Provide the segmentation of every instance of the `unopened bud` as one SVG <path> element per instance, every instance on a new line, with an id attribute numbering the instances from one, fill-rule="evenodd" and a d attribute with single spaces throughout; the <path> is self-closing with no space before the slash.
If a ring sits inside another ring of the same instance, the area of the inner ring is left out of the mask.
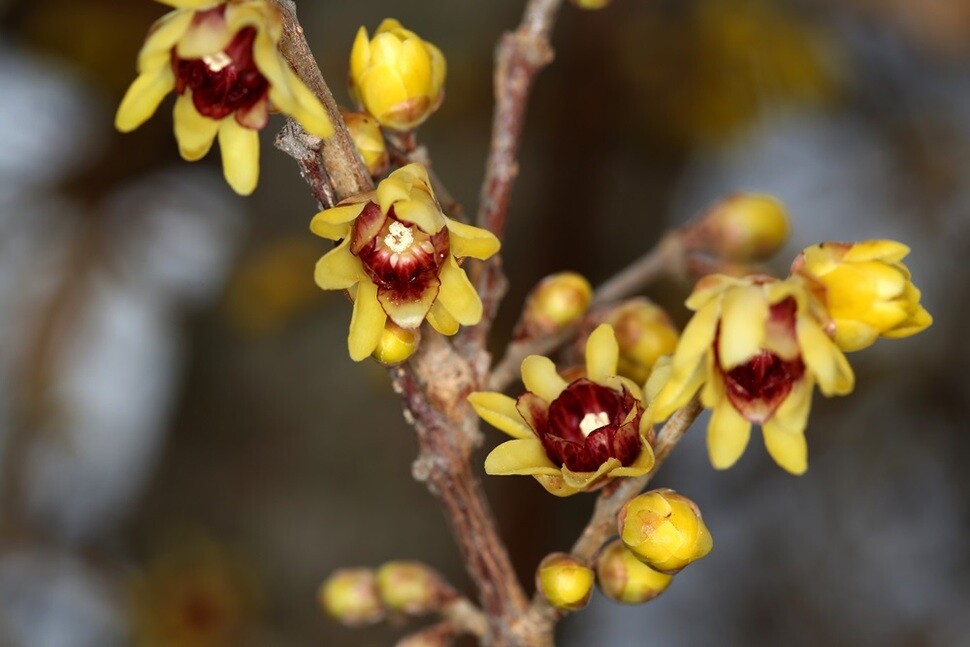
<path id="1" fill-rule="evenodd" d="M 350 626 L 358 626 L 372 624 L 381 620 L 385 615 L 385 609 L 379 598 L 375 574 L 370 569 L 358 568 L 339 569 L 329 577 L 319 589 L 319 600 L 324 610 L 332 617 L 343 624 Z"/>
<path id="2" fill-rule="evenodd" d="M 618 515 L 618 531 L 625 546 L 643 562 L 654 569 L 667 573 L 675 573 L 690 563 L 707 555 L 713 547 L 712 538 L 695 503 L 689 499 L 669 489 L 660 489 L 639 495 L 627 503 Z"/>
<path id="3" fill-rule="evenodd" d="M 364 163 L 371 177 L 379 177 L 389 168 L 389 156 L 382 133 L 380 125 L 377 120 L 365 114 L 341 110 L 344 121 L 349 131 L 354 144 Z"/>
<path id="4" fill-rule="evenodd" d="M 586 313 L 592 298 L 592 286 L 582 275 L 572 272 L 562 272 L 545 277 L 532 291 L 526 301 L 521 320 L 514 335 L 519 338 L 526 338 L 557 331 L 577 321 Z"/>
<path id="5" fill-rule="evenodd" d="M 622 541 L 617 539 L 606 546 L 597 558 L 596 567 L 597 580 L 602 593 L 614 601 L 630 604 L 640 604 L 650 601 L 665 591 L 673 579 L 672 575 L 660 572 L 643 563 L 625 547 Z"/>
<path id="6" fill-rule="evenodd" d="M 601 9 L 609 5 L 613 0 L 571 0 L 572 4 L 583 9 Z"/>
<path id="7" fill-rule="evenodd" d="M 684 232 L 685 242 L 689 248 L 710 253 L 727 260 L 746 262 L 767 260 L 783 247 L 788 238 L 790 228 L 788 215 L 783 204 L 775 198 L 764 194 L 742 193 L 727 197 L 711 207 L 692 225 Z"/>
<path id="8" fill-rule="evenodd" d="M 573 611 L 581 609 L 589 602 L 595 580 L 593 571 L 577 558 L 564 553 L 552 553 L 542 560 L 536 572 L 536 586 L 541 595 L 555 608 L 566 611 Z"/>
<path id="9" fill-rule="evenodd" d="M 387 320 L 379 342 L 372 355 L 376 359 L 385 366 L 394 366 L 403 362 L 410 358 L 417 348 L 420 340 L 420 330 L 409 330 L 401 328 L 389 320 Z"/>
<path id="10" fill-rule="evenodd" d="M 679 334 L 670 318 L 665 311 L 646 298 L 638 298 L 629 300 L 608 312 L 605 317 L 605 322 L 613 326 L 619 347 L 618 374 L 629 378 L 638 384 L 644 384 L 658 359 L 665 355 L 672 355 L 677 345 Z"/>
<path id="11" fill-rule="evenodd" d="M 377 572 L 377 584 L 380 598 L 387 607 L 394 611 L 411 615 L 421 615 L 432 611 L 440 607 L 443 593 L 442 580 L 439 574 L 429 567 L 419 562 L 409 561 L 392 561 L 381 566 Z"/>

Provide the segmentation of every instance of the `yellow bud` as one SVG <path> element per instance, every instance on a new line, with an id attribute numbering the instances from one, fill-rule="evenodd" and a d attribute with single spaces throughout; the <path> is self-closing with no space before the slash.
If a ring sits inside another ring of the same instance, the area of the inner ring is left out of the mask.
<path id="1" fill-rule="evenodd" d="M 581 609 L 589 602 L 595 580 L 593 571 L 578 559 L 565 553 L 552 553 L 542 560 L 536 572 L 536 590 L 555 608 L 566 611 L 573 611 Z"/>
<path id="2" fill-rule="evenodd" d="M 672 575 L 660 572 L 643 563 L 623 545 L 622 541 L 617 539 L 606 546 L 599 554 L 596 564 L 597 579 L 601 592 L 612 600 L 628 604 L 640 604 L 650 601 L 665 591 L 673 579 Z"/>
<path id="3" fill-rule="evenodd" d="M 433 611 L 441 605 L 443 590 L 441 578 L 433 569 L 419 562 L 407 561 L 392 561 L 381 566 L 377 572 L 377 585 L 380 598 L 387 607 L 394 611 L 411 615 L 420 615 Z"/>
<path id="4" fill-rule="evenodd" d="M 379 342 L 373 353 L 373 357 L 386 366 L 393 366 L 401 363 L 410 358 L 417 348 L 420 340 L 420 333 L 418 329 L 410 330 L 401 328 L 388 319 Z"/>
<path id="5" fill-rule="evenodd" d="M 516 336 L 522 338 L 551 333 L 577 321 L 586 313 L 592 298 L 592 286 L 582 275 L 572 272 L 562 272 L 548 276 L 541 280 L 528 296 L 521 320 L 516 331 Z"/>
<path id="6" fill-rule="evenodd" d="M 343 624 L 350 626 L 358 626 L 379 622 L 385 615 L 385 609 L 379 598 L 375 575 L 370 569 L 360 568 L 347 568 L 336 571 L 321 585 L 318 596 L 321 605 L 327 614 Z"/>
<path id="7" fill-rule="evenodd" d="M 341 112 L 355 146 L 371 176 L 376 177 L 383 175 L 389 165 L 389 156 L 379 123 L 365 114 L 342 110 Z"/>
<path id="8" fill-rule="evenodd" d="M 727 197 L 712 206 L 695 222 L 684 231 L 685 242 L 689 248 L 714 254 L 726 260 L 742 262 L 762 261 L 768 259 L 780 250 L 788 239 L 790 228 L 788 215 L 783 204 L 772 196 L 762 194 L 742 193 Z"/>
<path id="9" fill-rule="evenodd" d="M 404 28 L 395 19 L 386 19 L 379 26 L 373 38 L 369 38 L 365 27 L 360 28 L 352 48 L 349 80 L 351 93 L 360 105 L 386 128 L 402 131 L 410 130 L 418 126 L 438 108 L 443 100 L 446 63 L 442 53 L 434 45 L 423 40 L 415 33 Z"/>
<path id="10" fill-rule="evenodd" d="M 701 517 L 699 509 L 691 500 L 668 489 L 660 489 L 639 495 L 627 503 L 618 515 L 618 527 L 620 536 L 624 544 L 640 561 L 661 572 L 675 573 L 690 563 L 707 555 L 712 548 L 712 538 Z"/>
<path id="11" fill-rule="evenodd" d="M 674 354 L 680 335 L 665 311 L 646 298 L 636 298 L 628 301 L 613 309 L 606 315 L 605 322 L 613 326 L 619 347 L 620 354 L 617 374 L 629 378 L 638 384 L 643 384 L 648 378 L 653 367 L 661 356 Z"/>
<path id="12" fill-rule="evenodd" d="M 932 317 L 920 304 L 921 293 L 912 282 L 909 270 L 901 261 L 909 252 L 909 248 L 898 242 L 887 240 L 873 240 L 857 243 L 828 242 L 805 249 L 793 262 L 792 273 L 806 280 L 810 288 L 824 306 L 830 319 L 828 330 L 839 347 L 846 351 L 860 350 L 872 344 L 879 337 L 900 338 L 914 335 L 931 325 Z"/>
<path id="13" fill-rule="evenodd" d="M 593 10 L 596 9 L 601 9 L 609 5 L 612 0 L 571 0 L 572 4 L 580 8 Z"/>

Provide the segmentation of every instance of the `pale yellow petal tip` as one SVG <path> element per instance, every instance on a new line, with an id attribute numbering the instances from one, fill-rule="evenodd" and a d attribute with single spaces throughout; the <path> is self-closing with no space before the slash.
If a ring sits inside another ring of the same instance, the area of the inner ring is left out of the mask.
<path id="1" fill-rule="evenodd" d="M 619 359 L 619 347 L 613 327 L 608 324 L 601 324 L 589 336 L 585 350 L 587 375 L 588 379 L 598 383 L 603 383 L 611 376 L 616 376 Z"/>

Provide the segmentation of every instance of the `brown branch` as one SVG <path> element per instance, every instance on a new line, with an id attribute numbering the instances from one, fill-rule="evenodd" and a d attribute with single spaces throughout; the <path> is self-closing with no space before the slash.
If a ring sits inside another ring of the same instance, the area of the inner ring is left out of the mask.
<path id="1" fill-rule="evenodd" d="M 481 190 L 477 223 L 502 239 L 505 229 L 512 186 L 519 172 L 518 154 L 528 101 L 535 76 L 553 60 L 550 37 L 562 0 L 528 0 L 519 28 L 503 35 L 496 53 L 496 68 L 494 78 L 495 107 L 489 155 L 486 164 L 486 171 Z M 500 301 L 506 290 L 506 282 L 502 272 L 500 256 L 484 264 L 475 280 L 476 287 L 483 300 L 485 314 L 482 323 L 463 334 L 462 346 L 472 349 L 483 349 Z"/>
<path id="2" fill-rule="evenodd" d="M 647 253 L 598 287 L 594 293 L 591 306 L 607 304 L 635 294 L 664 275 L 681 273 L 682 269 L 684 250 L 676 231 L 666 235 Z M 489 383 L 489 390 L 501 391 L 517 379 L 521 363 L 527 356 L 535 354 L 547 355 L 574 337 L 581 330 L 578 322 L 553 333 L 510 343 L 503 357 L 492 370 Z"/>
<path id="3" fill-rule="evenodd" d="M 296 6 L 293 0 L 273 0 L 282 15 L 283 32 L 280 44 L 281 52 L 301 80 L 317 97 L 323 104 L 334 127 L 333 136 L 321 142 L 306 133 L 294 119 L 288 119 L 288 126 L 277 141 L 277 147 L 296 158 L 302 173 L 322 207 L 328 207 L 333 205 L 324 199 L 332 195 L 338 201 L 373 189 L 373 183 L 347 129 L 332 93 L 326 83 L 306 40 L 302 27 L 296 17 Z M 312 150 L 318 146 L 318 160 L 308 159 L 305 149 Z M 321 184 L 324 177 L 332 188 L 329 192 Z"/>

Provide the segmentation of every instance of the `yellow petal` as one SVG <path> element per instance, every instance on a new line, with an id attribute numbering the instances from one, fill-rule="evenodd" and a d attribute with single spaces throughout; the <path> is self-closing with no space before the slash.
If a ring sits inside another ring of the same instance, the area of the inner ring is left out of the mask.
<path id="1" fill-rule="evenodd" d="M 609 476 L 622 477 L 638 477 L 648 473 L 652 470 L 655 464 L 655 456 L 651 446 L 646 441 L 642 441 L 642 450 L 639 456 L 630 466 L 624 467 L 618 467 L 609 472 Z"/>
<path id="2" fill-rule="evenodd" d="M 191 23 L 194 15 L 193 11 L 171 11 L 154 23 L 138 56 L 137 70 L 141 73 L 155 71 L 163 67 L 171 67 L 171 53 L 177 42 L 183 35 Z"/>
<path id="3" fill-rule="evenodd" d="M 861 350 L 871 345 L 878 339 L 879 331 L 868 324 L 864 322 L 850 319 L 846 320 L 834 319 L 835 327 L 835 342 L 838 347 L 844 351 L 851 352 Z"/>
<path id="4" fill-rule="evenodd" d="M 774 424 L 794 432 L 802 432 L 807 426 L 814 384 L 812 380 L 804 378 L 796 381 L 788 395 L 778 408 L 772 418 Z"/>
<path id="5" fill-rule="evenodd" d="M 481 319 L 483 312 L 481 299 L 465 273 L 457 264 L 454 257 L 449 255 L 447 259 L 441 268 L 439 276 L 441 283 L 437 299 L 452 316 L 462 325 L 468 326 L 477 324 Z"/>
<path id="6" fill-rule="evenodd" d="M 432 82 L 432 73 L 430 56 L 423 42 L 418 39 L 409 39 L 402 43 L 399 49 L 395 64 L 409 96 L 426 95 L 430 94 Z"/>
<path id="7" fill-rule="evenodd" d="M 790 473 L 796 475 L 804 474 L 807 470 L 807 445 L 803 431 L 796 431 L 788 429 L 778 424 L 774 418 L 765 422 L 762 427 L 766 449 L 777 464 Z"/>
<path id="8" fill-rule="evenodd" d="M 804 361 L 818 383 L 820 389 L 826 396 L 847 394 L 854 389 L 854 375 L 852 369 L 844 355 L 835 344 L 824 332 L 817 322 L 806 316 L 799 316 L 796 323 L 796 332 Z"/>
<path id="9" fill-rule="evenodd" d="M 181 156 L 188 161 L 193 161 L 203 158 L 210 149 L 219 129 L 220 122 L 201 115 L 193 106 L 190 89 L 183 94 L 177 97 L 173 113 L 174 132 Z"/>
<path id="10" fill-rule="evenodd" d="M 322 138 L 329 138 L 333 133 L 333 125 L 322 103 L 289 67 L 284 67 L 284 73 L 286 82 L 290 90 L 290 94 L 295 100 L 295 104 L 288 107 L 279 106 L 283 111 L 292 115 L 303 127 L 309 134 Z"/>
<path id="11" fill-rule="evenodd" d="M 879 260 L 890 263 L 898 262 L 907 256 L 911 252 L 909 247 L 896 241 L 888 240 L 871 240 L 854 243 L 850 246 L 843 257 L 843 262 L 855 262 L 873 260 Z"/>
<path id="12" fill-rule="evenodd" d="M 310 231 L 321 237 L 332 240 L 338 240 L 349 237 L 352 223 L 360 214 L 366 206 L 366 202 L 352 204 L 340 205 L 327 209 L 316 214 L 310 222 Z"/>
<path id="13" fill-rule="evenodd" d="M 221 0 L 156 0 L 163 4 L 177 8 L 188 9 L 200 9 L 212 7 L 221 4 Z"/>
<path id="14" fill-rule="evenodd" d="M 127 91 L 120 104 L 115 119 L 115 127 L 122 132 L 130 132 L 138 127 L 154 114 L 164 97 L 174 89 L 175 83 L 174 75 L 170 66 L 166 66 L 155 71 L 147 72 L 138 76 Z"/>
<path id="15" fill-rule="evenodd" d="M 350 59 L 350 78 L 353 80 L 359 78 L 369 64 L 370 60 L 370 40 L 366 28 L 361 26 L 357 33 L 352 47 Z"/>
<path id="16" fill-rule="evenodd" d="M 744 280 L 720 274 L 712 274 L 700 278 L 691 294 L 685 302 L 685 304 L 690 310 L 698 311 L 712 300 L 718 297 L 729 288 L 736 287 L 743 287 L 750 284 L 744 281 Z"/>
<path id="17" fill-rule="evenodd" d="M 647 381 L 644 386 L 644 399 L 648 404 L 652 403 L 670 378 L 672 370 L 671 365 L 671 357 L 666 355 L 659 358 L 652 369 Z"/>
<path id="18" fill-rule="evenodd" d="M 575 488 L 582 489 L 589 486 L 608 473 L 621 467 L 620 461 L 615 458 L 609 458 L 594 472 L 574 472 L 565 467 L 561 468 L 562 475 L 566 484 Z"/>
<path id="19" fill-rule="evenodd" d="M 751 423 L 740 415 L 725 397 L 714 409 L 707 431 L 707 444 L 709 456 L 712 464 L 716 469 L 725 469 L 734 465 L 743 453 L 749 441 L 750 435 Z"/>
<path id="20" fill-rule="evenodd" d="M 666 419 L 676 411 L 688 403 L 693 396 L 701 387 L 708 375 L 704 362 L 702 361 L 696 365 L 695 370 L 684 378 L 677 376 L 671 377 L 660 391 L 654 401 L 649 403 L 646 415 L 653 421 L 661 421 Z"/>
<path id="21" fill-rule="evenodd" d="M 515 438 L 535 438 L 535 435 L 516 408 L 516 400 L 503 394 L 494 392 L 472 392 L 467 399 L 475 411 L 481 418 L 493 426 Z"/>
<path id="22" fill-rule="evenodd" d="M 440 302 L 436 300 L 427 314 L 426 318 L 430 325 L 438 332 L 444 335 L 450 336 L 455 334 L 459 331 L 460 324 L 443 306 Z"/>
<path id="23" fill-rule="evenodd" d="M 580 489 L 568 485 L 560 472 L 554 475 L 541 474 L 533 475 L 533 478 L 549 493 L 559 497 L 566 497 L 571 496 L 581 491 Z"/>
<path id="24" fill-rule="evenodd" d="M 419 189 L 415 188 L 411 192 L 411 199 L 396 202 L 394 206 L 396 217 L 403 222 L 413 224 L 426 233 L 434 234 L 440 231 L 446 224 L 446 219 L 432 198 L 423 196 Z"/>
<path id="25" fill-rule="evenodd" d="M 375 192 L 375 198 L 382 212 L 386 214 L 394 203 L 406 201 L 410 199 L 410 190 L 409 186 L 406 182 L 393 174 L 380 182 Z"/>
<path id="26" fill-rule="evenodd" d="M 921 306 L 917 306 L 917 310 L 908 320 L 904 322 L 898 327 L 883 333 L 883 336 L 890 338 L 903 338 L 914 335 L 932 325 L 933 319 L 926 309 Z"/>
<path id="27" fill-rule="evenodd" d="M 534 438 L 512 440 L 501 444 L 490 452 L 485 461 L 485 473 L 492 475 L 534 475 L 539 474 L 556 475 L 560 474 L 560 470 L 550 461 L 540 441 Z"/>
<path id="28" fill-rule="evenodd" d="M 765 335 L 765 327 L 769 311 L 768 303 L 760 286 L 747 286 L 730 289 L 724 295 L 721 312 L 721 324 L 718 340 L 719 359 L 721 367 L 727 371 L 747 362 L 761 350 Z"/>
<path id="29" fill-rule="evenodd" d="M 231 41 L 234 35 L 223 15 L 215 13 L 195 14 L 195 18 L 179 40 L 176 46 L 176 54 L 183 59 L 197 59 L 224 51 Z"/>
<path id="30" fill-rule="evenodd" d="M 587 341 L 585 350 L 586 360 L 586 378 L 601 384 L 605 382 L 608 377 L 616 374 L 619 357 L 619 346 L 613 328 L 608 324 L 601 324 L 590 335 Z"/>
<path id="31" fill-rule="evenodd" d="M 672 366 L 675 375 L 689 375 L 694 372 L 696 365 L 701 362 L 706 352 L 712 347 L 720 313 L 720 300 L 713 300 L 701 308 L 689 321 L 683 332 L 672 360 Z"/>
<path id="32" fill-rule="evenodd" d="M 383 333 L 386 320 L 386 315 L 377 299 L 377 286 L 368 280 L 361 280 L 358 285 L 350 327 L 348 341 L 348 345 L 351 358 L 355 361 L 361 361 L 370 356 L 378 344 Z"/>
<path id="33" fill-rule="evenodd" d="M 398 105 L 406 101 L 408 97 L 407 92 L 397 70 L 387 64 L 380 64 L 369 67 L 361 76 L 359 80 L 359 91 L 365 108 L 376 118 L 384 124 L 386 114 L 393 111 Z"/>
<path id="34" fill-rule="evenodd" d="M 489 231 L 446 218 L 446 224 L 449 229 L 451 253 L 458 258 L 470 257 L 482 260 L 488 259 L 499 251 L 501 245 L 499 240 Z"/>
<path id="35" fill-rule="evenodd" d="M 348 238 L 338 246 L 323 256 L 316 264 L 314 278 L 319 287 L 326 290 L 338 290 L 347 289 L 359 282 L 364 276 L 363 267 L 359 259 L 350 252 L 349 247 L 351 240 Z"/>
<path id="36" fill-rule="evenodd" d="M 522 379 L 526 389 L 549 403 L 556 399 L 562 392 L 566 388 L 567 384 L 557 372 L 555 365 L 549 358 L 537 355 L 532 355 L 525 358 L 522 363 L 521 368 Z"/>
<path id="37" fill-rule="evenodd" d="M 254 191 L 258 182 L 259 170 L 259 139 L 258 132 L 244 127 L 237 123 L 233 115 L 223 119 L 220 123 L 218 136 L 222 157 L 224 176 L 230 187 L 240 195 L 249 195 Z"/>

